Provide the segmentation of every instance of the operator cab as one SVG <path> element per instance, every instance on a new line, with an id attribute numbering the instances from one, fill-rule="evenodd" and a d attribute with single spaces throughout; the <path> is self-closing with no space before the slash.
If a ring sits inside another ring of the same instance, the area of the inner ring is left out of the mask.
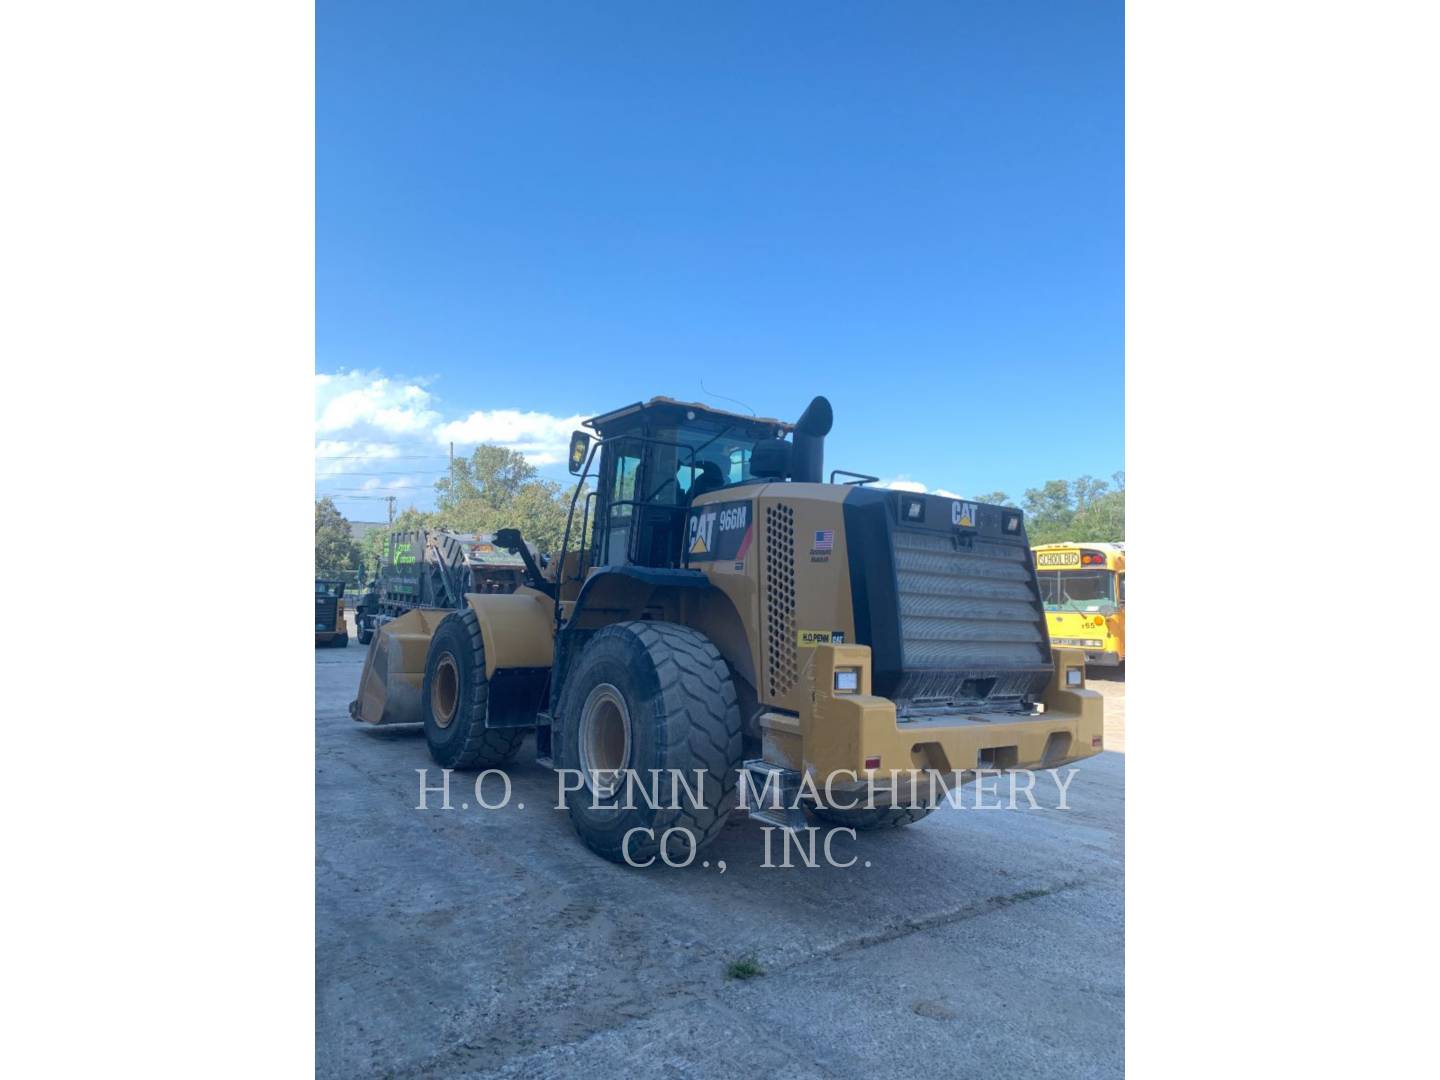
<path id="1" fill-rule="evenodd" d="M 593 533 L 588 553 L 589 566 L 679 567 L 682 559 L 682 542 L 688 506 L 703 494 L 768 478 L 751 472 L 751 458 L 757 443 L 770 443 L 783 438 L 794 426 L 774 419 L 733 414 L 702 405 L 659 397 L 590 419 L 586 424 L 602 437 Z"/>

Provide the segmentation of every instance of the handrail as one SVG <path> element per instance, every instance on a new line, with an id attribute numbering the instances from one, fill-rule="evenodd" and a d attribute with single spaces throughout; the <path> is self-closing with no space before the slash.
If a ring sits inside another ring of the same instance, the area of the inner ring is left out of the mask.
<path id="1" fill-rule="evenodd" d="M 580 492 L 584 487 L 588 476 L 590 465 L 600 447 L 602 440 L 598 439 L 592 441 L 582 470 L 573 493 L 562 540 L 562 547 L 559 557 L 560 561 L 557 571 L 557 583 L 563 572 L 565 559 L 568 553 L 568 544 L 575 507 Z M 561 604 L 557 587 L 554 608 L 554 633 L 558 636 L 561 623 Z"/>
<path id="2" fill-rule="evenodd" d="M 572 580 L 581 580 L 583 576 L 580 572 L 580 566 L 589 545 L 589 525 L 592 511 L 590 503 L 598 497 L 598 490 L 592 490 L 587 493 L 582 515 L 582 534 L 578 550 L 580 557 L 577 561 L 576 574 Z M 563 574 L 563 554 L 560 570 Z"/>
<path id="3" fill-rule="evenodd" d="M 842 486 L 862 486 L 867 483 L 879 482 L 879 477 L 840 469 L 833 469 L 830 474 L 829 482 L 834 485 L 837 474 L 856 478 Z"/>

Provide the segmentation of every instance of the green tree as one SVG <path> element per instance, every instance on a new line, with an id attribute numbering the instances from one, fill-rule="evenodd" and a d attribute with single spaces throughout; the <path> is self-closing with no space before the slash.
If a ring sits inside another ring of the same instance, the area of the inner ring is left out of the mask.
<path id="1" fill-rule="evenodd" d="M 1032 544 L 1078 541 L 1114 542 L 1123 540 L 1125 535 L 1125 501 L 1124 472 L 1116 472 L 1108 482 L 1086 475 L 1072 481 L 1052 480 L 1038 488 L 1025 491 L 1026 531 Z"/>
<path id="2" fill-rule="evenodd" d="M 362 553 L 351 537 L 350 524 L 328 496 L 315 501 L 315 573 L 317 578 L 347 578 L 362 565 Z"/>
<path id="3" fill-rule="evenodd" d="M 480 445 L 468 459 L 456 459 L 445 476 L 436 482 L 437 510 L 412 527 L 430 526 L 462 532 L 491 533 L 506 527 L 519 528 L 526 539 L 542 552 L 559 553 L 569 512 L 570 488 L 539 477 L 536 469 L 518 452 L 495 446 Z M 582 525 L 577 514 L 570 545 L 575 549 Z"/>
<path id="4" fill-rule="evenodd" d="M 449 474 L 436 483 L 437 505 L 441 511 L 455 508 L 465 503 L 477 503 L 495 510 L 508 506 L 525 486 L 536 481 L 537 471 L 519 452 L 491 445 L 479 445 L 470 459 L 459 459 L 452 463 Z"/>
<path id="5" fill-rule="evenodd" d="M 974 501 L 987 504 L 1011 507 L 1016 505 L 1005 492 L 997 491 L 972 497 Z"/>

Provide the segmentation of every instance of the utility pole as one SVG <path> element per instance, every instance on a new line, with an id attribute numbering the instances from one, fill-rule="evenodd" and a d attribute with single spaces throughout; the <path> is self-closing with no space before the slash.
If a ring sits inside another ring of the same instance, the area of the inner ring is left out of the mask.
<path id="1" fill-rule="evenodd" d="M 447 499 L 452 507 L 456 504 L 456 481 L 454 467 L 454 442 L 449 441 L 449 467 L 445 481 L 445 490 Z"/>
<path id="2" fill-rule="evenodd" d="M 388 523 L 393 525 L 394 519 L 395 496 L 391 495 L 386 498 L 388 511 Z"/>

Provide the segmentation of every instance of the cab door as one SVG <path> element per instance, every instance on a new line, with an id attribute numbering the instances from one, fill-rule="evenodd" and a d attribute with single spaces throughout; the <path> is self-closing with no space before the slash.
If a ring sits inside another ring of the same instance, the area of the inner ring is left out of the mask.
<path id="1" fill-rule="evenodd" d="M 621 437 L 604 443 L 601 475 L 600 500 L 592 565 L 628 565 L 631 561 L 632 540 L 637 514 L 637 494 L 643 444 L 640 440 Z"/>

